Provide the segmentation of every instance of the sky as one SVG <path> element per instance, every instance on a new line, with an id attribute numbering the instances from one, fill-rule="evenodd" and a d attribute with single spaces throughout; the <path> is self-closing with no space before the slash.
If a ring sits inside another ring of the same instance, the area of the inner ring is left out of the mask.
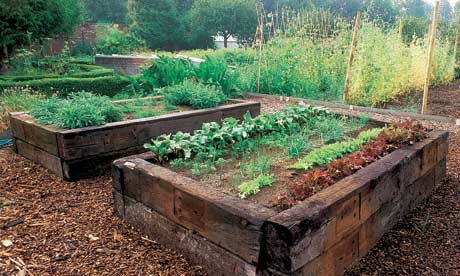
<path id="1" fill-rule="evenodd" d="M 449 1 L 451 4 L 452 6 L 459 0 L 449 0 Z M 432 4 L 436 3 L 435 2 L 435 0 L 426 0 L 424 1 Z"/>

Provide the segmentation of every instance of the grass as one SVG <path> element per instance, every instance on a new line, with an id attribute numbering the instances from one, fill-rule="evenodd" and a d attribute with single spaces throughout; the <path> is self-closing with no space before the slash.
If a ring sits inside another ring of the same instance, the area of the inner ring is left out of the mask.
<path id="1" fill-rule="evenodd" d="M 45 96 L 39 93 L 33 91 L 28 88 L 17 88 L 15 89 L 8 89 L 0 93 L 0 130 L 6 130 L 9 126 L 9 112 L 15 112 L 32 110 L 36 106 L 43 101 Z"/>

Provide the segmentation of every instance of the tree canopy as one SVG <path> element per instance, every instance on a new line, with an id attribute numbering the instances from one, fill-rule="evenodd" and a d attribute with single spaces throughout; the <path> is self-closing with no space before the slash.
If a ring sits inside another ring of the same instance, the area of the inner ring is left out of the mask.
<path id="1" fill-rule="evenodd" d="M 224 47 L 227 47 L 227 42 L 230 36 L 234 36 L 241 42 L 251 41 L 255 33 L 258 22 L 256 10 L 257 4 L 255 0 L 201 0 L 195 2 L 192 8 L 192 27 L 197 29 L 206 30 L 210 36 L 217 34 L 223 37 L 224 41 Z"/>
<path id="2" fill-rule="evenodd" d="M 127 0 L 84 0 L 85 9 L 85 13 L 87 20 L 95 22 L 125 23 L 127 14 Z"/>
<path id="3" fill-rule="evenodd" d="M 35 42 L 40 42 L 44 39 L 53 35 L 73 33 L 77 24 L 81 22 L 82 18 L 82 10 L 81 3 L 77 0 L 0 0 L 0 44 L 1 48 L 0 55 L 0 62 L 7 58 L 18 48 L 27 46 Z"/>

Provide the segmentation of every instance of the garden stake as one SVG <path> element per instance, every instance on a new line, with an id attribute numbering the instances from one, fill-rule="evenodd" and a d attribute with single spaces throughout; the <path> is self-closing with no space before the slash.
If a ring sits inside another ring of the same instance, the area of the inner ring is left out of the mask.
<path id="1" fill-rule="evenodd" d="M 358 28 L 360 20 L 360 12 L 358 12 L 356 18 L 354 26 L 353 36 L 351 46 L 348 64 L 348 66 L 345 83 L 344 93 L 343 97 L 343 101 L 346 103 L 348 100 L 349 83 L 350 81 L 352 70 L 352 65 L 354 57 L 354 54 L 357 37 Z"/>
<path id="2" fill-rule="evenodd" d="M 437 24 L 438 18 L 439 0 L 436 0 L 434 9 L 432 26 L 431 27 L 431 34 L 429 50 L 428 55 L 428 62 L 426 70 L 425 81 L 423 99 L 421 113 L 425 114 L 427 110 L 427 106 L 429 89 L 431 72 L 431 68 L 434 49 L 435 43 Z"/>

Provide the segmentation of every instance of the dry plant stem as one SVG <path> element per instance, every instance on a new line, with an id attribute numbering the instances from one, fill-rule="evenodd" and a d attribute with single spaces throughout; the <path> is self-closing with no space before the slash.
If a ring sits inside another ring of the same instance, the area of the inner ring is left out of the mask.
<path id="1" fill-rule="evenodd" d="M 457 54 L 459 39 L 459 31 L 457 28 L 456 33 L 456 37 L 454 47 L 454 55 L 453 53 L 454 61 L 454 66 L 456 66 L 457 62 Z"/>
<path id="2" fill-rule="evenodd" d="M 438 17 L 439 4 L 439 0 L 436 0 L 434 9 L 433 18 L 433 22 L 431 28 L 431 35 L 428 56 L 428 62 L 426 70 L 425 81 L 423 99 L 421 113 L 425 114 L 427 110 L 428 96 L 430 82 L 431 70 L 433 56 L 435 44 L 436 33 Z"/>
<path id="3" fill-rule="evenodd" d="M 399 34 L 402 42 L 403 38 L 403 28 L 404 26 L 403 19 L 401 16 L 399 24 Z"/>
<path id="4" fill-rule="evenodd" d="M 352 67 L 354 56 L 354 52 L 355 50 L 358 31 L 358 29 L 360 21 L 360 12 L 358 12 L 356 18 L 354 26 L 353 35 L 350 51 L 349 59 L 348 63 L 348 67 L 345 81 L 345 85 L 343 97 L 343 101 L 346 103 L 348 100 L 348 95 L 350 79 L 351 79 Z"/>

